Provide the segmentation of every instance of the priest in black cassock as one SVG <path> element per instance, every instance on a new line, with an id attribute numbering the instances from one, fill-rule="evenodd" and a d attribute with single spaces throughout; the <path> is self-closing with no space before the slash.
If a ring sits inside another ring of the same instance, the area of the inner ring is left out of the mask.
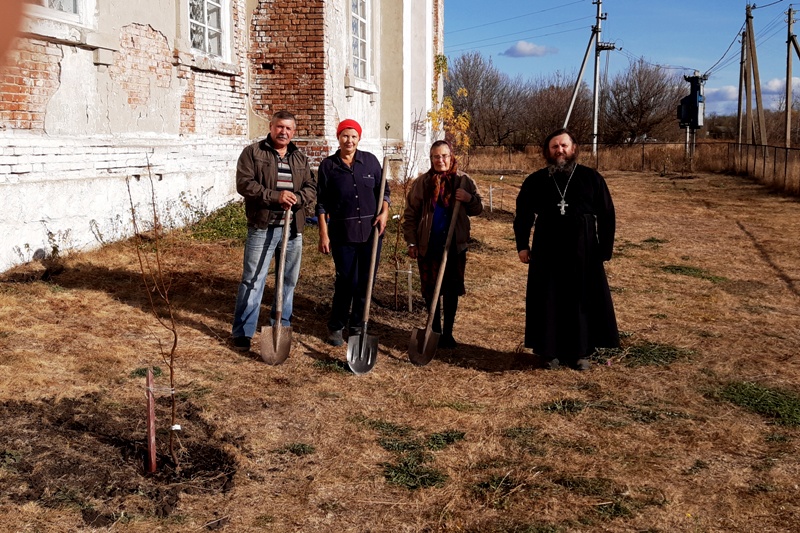
<path id="1" fill-rule="evenodd" d="M 612 301 L 603 263 L 611 259 L 615 232 L 615 210 L 606 182 L 596 170 L 577 163 L 578 146 L 573 134 L 564 128 L 549 135 L 541 147 L 548 166 L 525 178 L 516 201 L 516 214 L 513 225 L 519 258 L 521 262 L 529 265 L 527 281 L 525 345 L 543 359 L 545 368 L 557 368 L 562 364 L 580 370 L 590 369 L 589 356 L 599 347 L 619 347 L 619 335 Z"/>

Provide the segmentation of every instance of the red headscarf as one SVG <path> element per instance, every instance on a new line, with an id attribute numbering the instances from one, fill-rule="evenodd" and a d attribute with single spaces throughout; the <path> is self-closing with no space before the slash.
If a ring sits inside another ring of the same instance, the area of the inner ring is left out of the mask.
<path id="1" fill-rule="evenodd" d="M 337 127 L 336 133 L 337 139 L 342 131 L 346 129 L 354 129 L 358 134 L 360 139 L 362 134 L 362 128 L 360 124 L 356 121 L 352 119 L 346 119 L 341 121 Z"/>

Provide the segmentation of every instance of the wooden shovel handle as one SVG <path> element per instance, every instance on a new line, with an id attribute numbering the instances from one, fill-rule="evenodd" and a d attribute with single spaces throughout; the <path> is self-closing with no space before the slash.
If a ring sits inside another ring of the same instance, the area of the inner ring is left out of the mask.
<path id="1" fill-rule="evenodd" d="M 426 330 L 430 331 L 433 323 L 436 307 L 438 303 L 438 299 L 443 279 L 450 246 L 452 241 L 459 211 L 462 203 L 457 199 L 452 214 L 452 218 L 448 230 L 442 259 L 440 264 L 436 282 L 431 302 Z"/>
<path id="2" fill-rule="evenodd" d="M 286 252 L 292 216 L 291 209 L 285 210 L 283 219 L 282 238 L 280 252 L 280 259 L 278 262 L 278 269 L 276 283 L 276 326 L 281 326 L 280 322 L 282 317 L 283 282 L 283 278 L 285 269 L 286 256 Z"/>
<path id="3" fill-rule="evenodd" d="M 375 270 L 377 259 L 377 252 L 380 235 L 379 234 L 380 229 L 376 226 L 373 230 L 372 241 L 372 248 L 366 293 L 366 300 L 362 316 L 362 325 L 368 321 L 371 302 L 372 289 L 374 284 Z M 377 201 L 376 216 L 380 215 L 383 208 L 384 197 L 387 175 L 387 169 L 389 162 L 388 156 L 384 156 L 379 193 Z"/>

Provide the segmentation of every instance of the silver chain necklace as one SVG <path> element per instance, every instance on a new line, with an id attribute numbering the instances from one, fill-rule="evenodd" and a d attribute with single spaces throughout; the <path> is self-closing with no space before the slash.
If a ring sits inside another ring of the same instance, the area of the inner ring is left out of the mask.
<path id="1" fill-rule="evenodd" d="M 559 187 L 555 178 L 555 173 L 551 176 L 553 180 L 559 194 L 562 200 L 556 205 L 560 208 L 560 214 L 565 216 L 565 209 L 569 204 L 565 202 L 565 196 L 568 187 L 577 165 L 574 165 L 569 177 L 565 186 L 564 192 L 562 193 Z"/>

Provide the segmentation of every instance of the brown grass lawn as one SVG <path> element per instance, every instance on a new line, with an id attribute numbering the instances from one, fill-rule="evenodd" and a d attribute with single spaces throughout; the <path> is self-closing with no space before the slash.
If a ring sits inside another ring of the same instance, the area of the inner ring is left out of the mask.
<path id="1" fill-rule="evenodd" d="M 476 176 L 487 203 L 490 182 L 494 189 L 494 211 L 473 220 L 474 245 L 467 263 L 467 290 L 456 323 L 457 350 L 440 350 L 430 365 L 415 368 L 406 359 L 410 331 L 424 326 L 426 314 L 416 293 L 414 313 L 394 309 L 393 268 L 386 255 L 376 285 L 370 325 L 382 350 L 375 369 L 360 377 L 345 371 L 345 348 L 331 348 L 323 342 L 333 277 L 331 258 L 316 253 L 316 231 L 308 230 L 290 357 L 283 366 L 268 366 L 254 353 L 242 355 L 229 347 L 230 322 L 243 249 L 238 241 L 199 242 L 190 232 L 173 232 L 162 241 L 180 335 L 175 369 L 180 466 L 169 462 L 165 446 L 169 422 L 168 380 L 157 342 L 170 340 L 154 318 L 143 290 L 134 246 L 124 242 L 63 259 L 64 270 L 42 282 L 42 265 L 30 265 L 5 273 L 0 284 L 0 528 L 4 531 L 71 531 L 94 528 L 118 531 L 491 532 L 628 531 L 796 531 L 800 529 L 800 401 L 800 246 L 800 204 L 740 178 L 711 174 L 688 176 L 606 172 L 618 212 L 617 253 L 607 266 L 625 350 L 597 354 L 590 372 L 541 370 L 534 356 L 522 349 L 526 268 L 517 261 L 511 230 L 513 203 L 522 176 Z M 160 469 L 155 476 L 144 476 L 145 408 L 143 368 L 158 366 Z"/>

